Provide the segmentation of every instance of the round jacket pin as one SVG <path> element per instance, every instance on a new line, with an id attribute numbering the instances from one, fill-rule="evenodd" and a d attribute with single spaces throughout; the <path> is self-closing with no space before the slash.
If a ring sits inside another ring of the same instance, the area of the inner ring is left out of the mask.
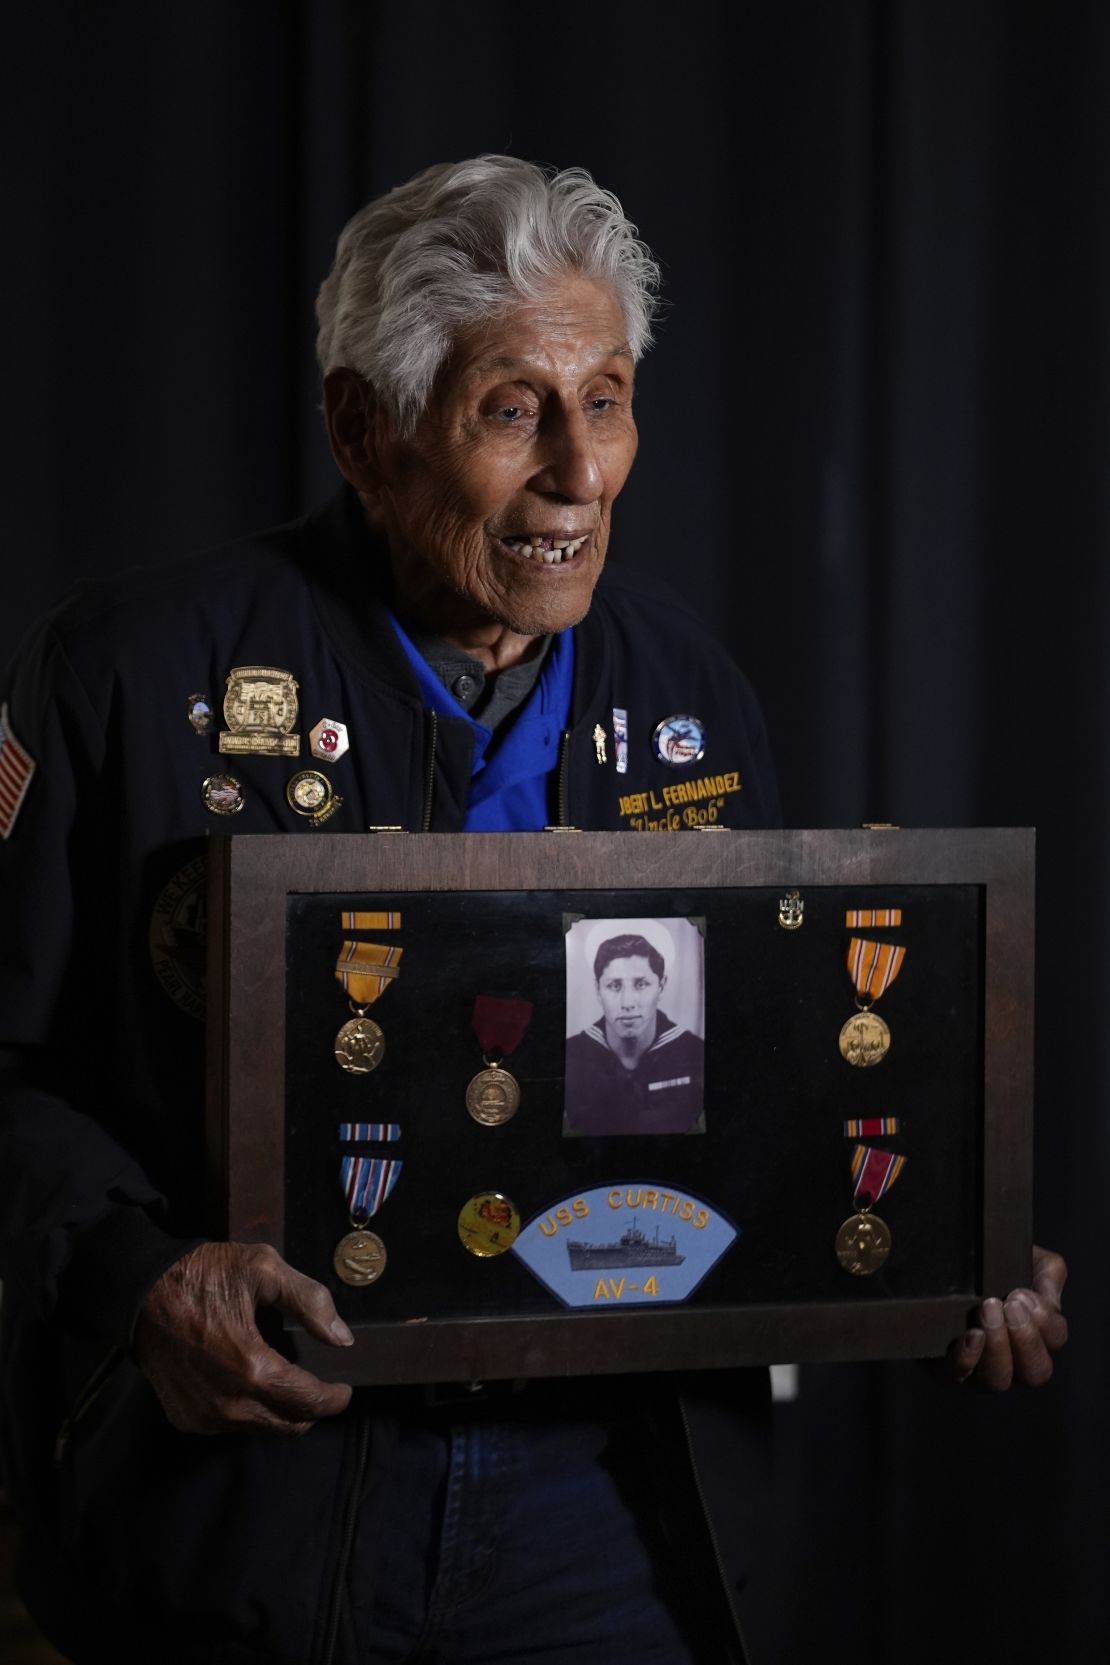
<path id="1" fill-rule="evenodd" d="M 302 770 L 291 777 L 286 787 L 287 801 L 296 812 L 307 817 L 320 817 L 327 814 L 335 796 L 333 786 L 323 774 L 315 770 Z"/>
<path id="2" fill-rule="evenodd" d="M 699 761 L 705 753 L 705 728 L 699 719 L 688 715 L 676 714 L 661 721 L 655 729 L 652 738 L 653 749 L 659 760 L 673 767 L 680 767 Z"/>
<path id="3" fill-rule="evenodd" d="M 242 786 L 236 778 L 228 774 L 217 774 L 204 779 L 201 790 L 202 799 L 207 809 L 212 813 L 222 815 L 232 815 L 241 811 L 245 801 Z"/>

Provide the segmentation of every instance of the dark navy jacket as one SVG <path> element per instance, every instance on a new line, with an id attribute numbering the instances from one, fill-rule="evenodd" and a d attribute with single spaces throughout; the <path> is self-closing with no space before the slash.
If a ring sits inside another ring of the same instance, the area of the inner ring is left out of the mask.
<path id="1" fill-rule="evenodd" d="M 326 716 L 348 724 L 352 749 L 327 771 L 344 800 L 325 830 L 357 833 L 377 824 L 443 832 L 460 828 L 470 774 L 470 725 L 428 714 L 388 618 L 386 566 L 349 492 L 310 518 L 188 561 L 85 586 L 34 632 L 0 690 L 12 732 L 37 765 L 9 837 L 0 842 L 0 1275 L 3 1279 L 3 1450 L 5 1479 L 27 1521 L 24 1581 L 30 1603 L 59 1642 L 104 1634 L 107 1658 L 154 1646 L 172 1624 L 181 1639 L 227 1633 L 243 1641 L 219 1659 L 313 1659 L 355 1413 L 320 1425 L 301 1441 L 207 1440 L 174 1432 L 126 1353 L 136 1312 L 149 1286 L 203 1231 L 202 861 L 206 834 L 309 830 L 284 797 L 288 775 L 314 760 L 218 755 L 216 731 L 198 736 L 186 719 L 189 695 L 207 694 L 218 713 L 228 671 L 250 664 L 285 668 L 299 681 L 301 733 Z M 761 717 L 746 681 L 681 601 L 628 569 L 604 572 L 589 615 L 576 629 L 575 695 L 551 806 L 552 822 L 600 830 L 777 825 L 778 806 Z M 686 1418 L 724 1566 L 742 1577 L 760 1509 L 762 1379 L 752 1372 L 685 1379 Z M 652 728 L 672 713 L 696 714 L 707 726 L 704 758 L 680 775 L 653 756 Z M 205 777 L 229 771 L 244 785 L 245 808 L 228 823 L 201 802 Z M 594 725 L 610 731 L 614 707 L 628 711 L 628 772 L 597 763 Z"/>

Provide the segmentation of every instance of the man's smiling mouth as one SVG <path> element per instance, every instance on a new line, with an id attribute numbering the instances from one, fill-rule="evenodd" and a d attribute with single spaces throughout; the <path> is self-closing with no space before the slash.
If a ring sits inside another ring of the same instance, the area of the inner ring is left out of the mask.
<path id="1" fill-rule="evenodd" d="M 555 534 L 528 533 L 504 537 L 499 540 L 510 551 L 543 565 L 560 565 L 572 560 L 588 540 L 591 534 L 585 533 L 569 538 Z"/>

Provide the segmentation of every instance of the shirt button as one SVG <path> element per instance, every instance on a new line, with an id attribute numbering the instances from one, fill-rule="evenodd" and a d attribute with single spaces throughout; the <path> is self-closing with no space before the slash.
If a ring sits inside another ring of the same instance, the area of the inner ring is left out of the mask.
<path id="1" fill-rule="evenodd" d="M 453 692 L 460 701 L 465 704 L 473 697 L 477 685 L 475 679 L 467 673 L 463 673 L 455 681 L 453 685 Z"/>

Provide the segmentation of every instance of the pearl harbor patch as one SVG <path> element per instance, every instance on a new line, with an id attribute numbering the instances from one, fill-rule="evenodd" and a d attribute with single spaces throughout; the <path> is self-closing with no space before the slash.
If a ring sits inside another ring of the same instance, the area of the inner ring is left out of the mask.
<path id="1" fill-rule="evenodd" d="M 569 1196 L 526 1223 L 511 1250 L 565 1306 L 610 1309 L 637 1304 L 686 1301 L 737 1238 L 737 1229 L 704 1200 L 661 1184 L 636 1181 L 601 1187 Z"/>
<path id="2" fill-rule="evenodd" d="M 35 761 L 12 733 L 8 715 L 8 708 L 5 704 L 0 707 L 0 836 L 6 840 L 11 833 L 37 766 Z"/>
<path id="3" fill-rule="evenodd" d="M 200 855 L 181 868 L 161 891 L 155 903 L 151 918 L 148 941 L 153 968 L 160 984 L 171 1000 L 191 1017 L 203 1022 L 205 1017 L 205 977 L 206 955 L 205 923 L 207 866 L 206 856 Z"/>

